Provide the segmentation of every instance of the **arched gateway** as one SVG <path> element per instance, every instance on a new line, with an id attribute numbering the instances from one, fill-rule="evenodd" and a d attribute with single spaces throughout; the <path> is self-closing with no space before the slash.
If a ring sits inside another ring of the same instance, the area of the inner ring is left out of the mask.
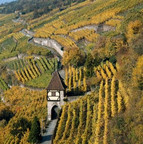
<path id="1" fill-rule="evenodd" d="M 59 115 L 59 110 L 58 105 L 57 107 L 56 105 L 52 107 L 51 114 L 51 120 L 57 119 Z"/>
<path id="2" fill-rule="evenodd" d="M 48 120 L 50 120 L 54 119 L 58 117 L 58 112 L 59 110 L 57 109 L 61 109 L 61 106 L 64 105 L 64 99 L 63 101 L 65 94 L 65 86 L 62 80 L 62 79 L 57 71 L 53 73 L 53 76 L 51 80 L 47 89 L 47 97 L 48 103 L 47 101 L 48 116 Z"/>

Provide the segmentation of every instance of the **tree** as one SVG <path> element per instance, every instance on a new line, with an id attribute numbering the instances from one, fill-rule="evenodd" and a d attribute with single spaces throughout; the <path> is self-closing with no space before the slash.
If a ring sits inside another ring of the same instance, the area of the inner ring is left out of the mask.
<path id="1" fill-rule="evenodd" d="M 18 121 L 14 123 L 11 130 L 10 129 L 10 133 L 14 136 L 17 136 L 20 140 L 21 138 L 25 132 L 26 132 L 29 127 L 30 129 L 30 124 L 28 120 L 24 118 L 21 118 L 17 120 Z"/>
<path id="2" fill-rule="evenodd" d="M 78 48 L 71 48 L 73 49 L 69 49 L 64 52 L 62 63 L 64 65 L 69 65 L 70 64 L 74 66 L 79 66 L 83 64 L 84 60 L 84 53 Z"/>
<path id="3" fill-rule="evenodd" d="M 138 87 L 140 90 L 143 90 L 143 56 L 140 56 L 137 61 L 136 66 L 133 70 L 132 77 L 134 84 L 134 86 Z"/>
<path id="4" fill-rule="evenodd" d="M 128 39 L 128 42 L 130 42 L 130 41 L 134 36 L 135 38 L 135 34 L 136 36 L 140 31 L 142 27 L 142 22 L 138 20 L 134 21 L 131 21 L 128 25 L 127 30 L 127 34 L 126 35 Z"/>
<path id="5" fill-rule="evenodd" d="M 134 37 L 133 37 L 132 41 L 128 44 L 130 44 L 130 48 L 131 46 L 132 48 L 134 51 L 134 52 L 141 56 L 142 54 L 143 56 L 143 28 L 141 32 L 142 33 L 140 33 Z"/>
<path id="6" fill-rule="evenodd" d="M 94 72 L 93 73 L 94 69 L 94 64 L 95 62 L 93 56 L 89 53 L 87 56 L 85 64 L 86 68 L 87 68 L 86 75 L 91 77 L 92 76 Z"/>
<path id="7" fill-rule="evenodd" d="M 35 143 L 39 142 L 40 138 L 40 125 L 39 121 L 37 117 L 33 117 L 35 118 L 33 119 L 31 128 L 28 140 L 30 143 Z"/>
<path id="8" fill-rule="evenodd" d="M 5 106 L 4 107 L 1 111 L 0 109 L 0 122 L 2 120 L 6 120 L 7 123 L 14 115 L 12 111 L 11 111 L 9 107 Z"/>

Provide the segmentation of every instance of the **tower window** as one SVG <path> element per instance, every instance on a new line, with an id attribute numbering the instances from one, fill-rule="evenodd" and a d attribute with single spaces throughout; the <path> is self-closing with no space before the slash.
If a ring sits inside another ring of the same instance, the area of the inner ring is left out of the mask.
<path id="1" fill-rule="evenodd" d="M 56 92 L 52 92 L 52 96 L 56 96 Z"/>

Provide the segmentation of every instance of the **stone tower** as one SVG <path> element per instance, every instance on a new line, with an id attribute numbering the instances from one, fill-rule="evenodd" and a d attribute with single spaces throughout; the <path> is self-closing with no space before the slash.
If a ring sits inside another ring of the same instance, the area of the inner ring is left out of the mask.
<path id="1" fill-rule="evenodd" d="M 53 120 L 52 115 L 57 112 L 57 109 L 61 109 L 61 106 L 64 105 L 65 90 L 65 86 L 62 80 L 62 79 L 57 71 L 55 72 L 54 72 L 51 80 L 47 88 L 47 102 L 48 116 L 48 120 L 52 120 L 52 118 Z"/>

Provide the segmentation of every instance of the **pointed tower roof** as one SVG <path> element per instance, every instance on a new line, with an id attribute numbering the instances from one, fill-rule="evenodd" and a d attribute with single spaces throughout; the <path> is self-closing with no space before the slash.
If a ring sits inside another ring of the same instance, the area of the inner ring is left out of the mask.
<path id="1" fill-rule="evenodd" d="M 65 87 L 63 82 L 58 72 L 56 70 L 53 74 L 53 76 L 47 88 L 47 90 L 65 90 Z"/>

